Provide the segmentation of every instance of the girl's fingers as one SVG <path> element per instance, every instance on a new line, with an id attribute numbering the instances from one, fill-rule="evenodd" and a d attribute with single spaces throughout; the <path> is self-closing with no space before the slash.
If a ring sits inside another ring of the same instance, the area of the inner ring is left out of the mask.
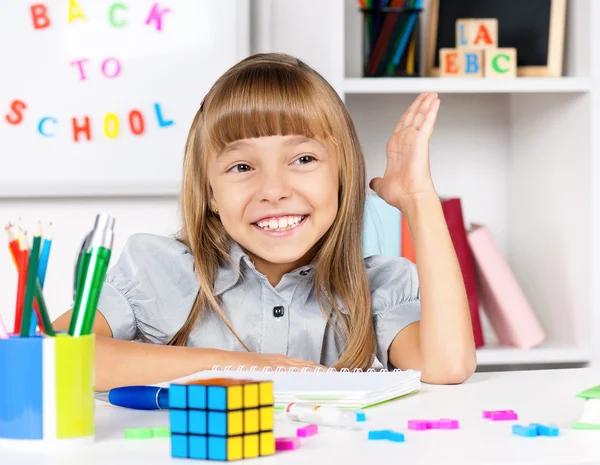
<path id="1" fill-rule="evenodd" d="M 438 97 L 437 93 L 429 93 L 425 99 L 422 102 L 420 106 L 417 111 L 412 124 L 417 130 L 420 130 L 428 114 L 430 107 L 432 101 Z"/>
<path id="2" fill-rule="evenodd" d="M 432 135 L 440 105 L 440 101 L 437 97 L 436 99 L 432 100 L 430 104 L 429 108 L 426 114 L 425 119 L 420 130 L 429 137 Z"/>
<path id="3" fill-rule="evenodd" d="M 394 133 L 398 132 L 403 127 L 410 126 L 417 110 L 427 95 L 427 93 L 421 93 L 413 102 L 408 108 L 397 124 L 394 130 Z"/>

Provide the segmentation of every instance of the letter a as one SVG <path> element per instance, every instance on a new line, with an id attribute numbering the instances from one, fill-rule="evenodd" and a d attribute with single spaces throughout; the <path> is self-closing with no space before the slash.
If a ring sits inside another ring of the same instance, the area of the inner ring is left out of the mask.
<path id="1" fill-rule="evenodd" d="M 80 19 L 85 20 L 86 18 L 80 6 L 77 2 L 77 0 L 70 0 L 69 5 L 69 18 L 68 22 L 71 23 L 76 19 Z"/>

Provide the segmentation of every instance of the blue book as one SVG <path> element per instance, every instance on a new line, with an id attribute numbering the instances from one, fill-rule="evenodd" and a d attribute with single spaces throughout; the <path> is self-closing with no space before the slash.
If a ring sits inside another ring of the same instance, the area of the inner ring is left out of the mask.
<path id="1" fill-rule="evenodd" d="M 394 257 L 400 257 L 401 235 L 401 214 L 398 209 L 388 204 L 376 194 L 369 194 L 366 200 L 363 224 L 363 256 L 382 255 Z"/>

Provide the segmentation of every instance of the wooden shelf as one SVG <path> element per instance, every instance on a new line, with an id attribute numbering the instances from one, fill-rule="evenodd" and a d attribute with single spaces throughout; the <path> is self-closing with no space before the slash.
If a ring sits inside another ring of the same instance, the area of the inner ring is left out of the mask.
<path id="1" fill-rule="evenodd" d="M 586 363 L 590 361 L 590 354 L 587 350 L 575 347 L 563 346 L 552 344 L 542 344 L 541 346 L 530 349 L 520 349 L 513 347 L 506 347 L 494 345 L 481 348 L 477 350 L 477 354 L 478 366 L 511 365 L 540 364 L 545 365 L 568 363 Z"/>
<path id="2" fill-rule="evenodd" d="M 455 93 L 585 93 L 590 91 L 592 87 L 592 80 L 588 78 L 561 77 L 563 78 L 531 78 L 497 79 L 485 78 L 481 79 L 465 78 L 346 78 L 343 82 L 343 89 L 346 94 L 411 94 L 423 92 Z"/>

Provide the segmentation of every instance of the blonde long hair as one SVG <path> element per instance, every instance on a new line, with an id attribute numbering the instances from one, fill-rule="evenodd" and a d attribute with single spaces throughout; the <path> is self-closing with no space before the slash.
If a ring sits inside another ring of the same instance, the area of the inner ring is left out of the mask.
<path id="1" fill-rule="evenodd" d="M 231 240 L 219 219 L 210 209 L 210 189 L 207 177 L 207 163 L 210 154 L 219 153 L 227 144 L 241 139 L 277 135 L 302 135 L 321 138 L 332 143 L 338 153 L 340 191 L 338 212 L 332 226 L 319 242 L 314 259 L 315 269 L 314 279 L 318 301 L 331 324 L 333 315 L 341 324 L 345 343 L 335 368 L 368 368 L 376 345 L 371 312 L 370 289 L 362 252 L 362 224 L 366 190 L 365 162 L 354 125 L 345 106 L 335 91 L 320 74 L 298 59 L 282 54 L 256 54 L 239 62 L 220 77 L 205 97 L 194 119 L 186 142 L 181 197 L 182 230 L 180 240 L 190 248 L 201 288 L 186 322 L 170 341 L 170 345 L 185 345 L 194 326 L 205 310 L 212 309 L 217 313 L 245 348 L 249 350 L 226 318 L 213 294 L 213 288 L 218 269 L 228 261 Z M 346 310 L 341 312 L 338 303 Z"/>

